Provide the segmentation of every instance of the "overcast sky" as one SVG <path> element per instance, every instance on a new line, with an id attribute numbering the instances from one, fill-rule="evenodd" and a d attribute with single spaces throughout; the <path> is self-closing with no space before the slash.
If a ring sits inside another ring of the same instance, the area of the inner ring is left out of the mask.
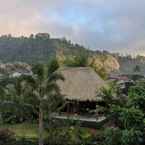
<path id="1" fill-rule="evenodd" d="M 32 33 L 42 32 L 46 32 L 50 33 L 52 37 L 65 37 L 73 41 L 81 44 L 92 49 L 104 49 L 124 53 L 140 54 L 145 55 L 145 0 L 0 0 L 0 34 L 6 34 L 10 33 L 14 35 L 28 35 Z"/>

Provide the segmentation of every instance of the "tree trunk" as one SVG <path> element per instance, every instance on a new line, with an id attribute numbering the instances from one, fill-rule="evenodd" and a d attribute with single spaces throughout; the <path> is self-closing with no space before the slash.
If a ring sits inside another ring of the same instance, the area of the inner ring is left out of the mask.
<path id="1" fill-rule="evenodd" d="M 41 106 L 39 108 L 39 145 L 43 145 L 43 112 Z"/>

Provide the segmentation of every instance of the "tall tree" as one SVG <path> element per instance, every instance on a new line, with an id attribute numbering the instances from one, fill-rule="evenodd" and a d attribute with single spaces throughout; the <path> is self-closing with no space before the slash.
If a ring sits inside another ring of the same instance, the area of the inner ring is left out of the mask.
<path id="1" fill-rule="evenodd" d="M 133 70 L 134 70 L 134 72 L 138 73 L 142 70 L 141 69 L 139 65 L 136 65 Z"/>
<path id="2" fill-rule="evenodd" d="M 64 80 L 63 76 L 57 72 L 55 71 L 57 70 L 59 66 L 56 60 L 54 59 L 49 62 L 49 64 L 38 64 L 32 67 L 32 69 L 33 75 L 21 75 L 20 77 L 16 78 L 11 78 L 7 77 L 0 80 L 0 88 L 1 92 L 6 96 L 1 95 L 0 98 L 0 105 L 4 105 L 7 104 L 13 106 L 18 106 L 17 108 L 25 107 L 33 110 L 38 111 L 39 133 L 39 145 L 43 145 L 43 141 L 44 121 L 44 116 L 45 110 L 49 117 L 52 111 L 56 111 L 56 109 L 61 102 L 62 104 L 62 95 L 60 94 L 60 90 L 57 84 L 57 80 Z"/>
<path id="3" fill-rule="evenodd" d="M 37 104 L 34 104 L 37 109 L 38 107 L 39 113 L 39 145 L 43 145 L 43 139 L 44 123 L 43 125 L 44 117 L 44 112 L 47 108 L 47 112 L 49 116 L 51 112 L 55 110 L 58 104 L 59 104 L 62 97 L 61 98 L 60 90 L 57 84 L 57 80 L 64 80 L 63 76 L 55 71 L 60 67 L 58 65 L 57 60 L 52 60 L 48 65 L 44 64 L 38 64 L 34 66 L 33 66 L 32 70 L 33 74 L 32 76 L 27 76 L 25 75 L 21 76 L 21 82 L 23 82 L 24 87 L 34 98 L 35 102 L 37 102 Z"/>

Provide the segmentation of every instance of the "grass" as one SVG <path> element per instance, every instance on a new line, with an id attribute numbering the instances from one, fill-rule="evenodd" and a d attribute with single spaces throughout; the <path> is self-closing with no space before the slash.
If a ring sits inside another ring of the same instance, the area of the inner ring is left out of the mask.
<path id="1" fill-rule="evenodd" d="M 11 130 L 13 132 L 14 132 L 17 138 L 27 138 L 34 139 L 38 138 L 38 132 L 37 125 L 35 124 L 26 123 L 22 123 L 20 124 L 10 125 L 8 124 L 0 125 L 0 128 L 7 128 Z"/>
<path id="2" fill-rule="evenodd" d="M 19 124 L 12 125 L 8 124 L 2 124 L 1 123 L 0 128 L 9 129 L 13 132 L 14 132 L 17 139 L 24 138 L 30 140 L 37 140 L 38 138 L 38 125 L 33 123 L 34 124 L 30 123 L 23 123 Z M 83 134 L 84 137 L 90 135 L 90 133 L 93 135 L 95 135 L 97 131 L 97 134 L 102 132 L 101 131 L 100 129 L 93 130 L 88 128 L 81 128 L 81 129 L 84 133 L 83 132 L 84 136 Z M 48 132 L 45 131 L 44 136 L 44 138 L 48 136 Z M 62 127 L 62 128 L 66 129 L 63 127 Z M 58 127 L 57 129 L 59 129 Z M 61 130 L 61 127 L 60 128 Z"/>

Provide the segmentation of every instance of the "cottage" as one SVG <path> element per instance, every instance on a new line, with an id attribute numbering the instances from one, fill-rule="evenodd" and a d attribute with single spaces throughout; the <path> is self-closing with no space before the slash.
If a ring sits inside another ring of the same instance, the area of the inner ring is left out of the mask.
<path id="1" fill-rule="evenodd" d="M 64 97 L 67 101 L 67 104 L 64 110 L 70 113 L 86 113 L 88 110 L 97 108 L 96 107 L 96 101 L 100 99 L 101 98 L 97 97 L 97 92 L 101 91 L 99 90 L 106 85 L 104 80 L 101 79 L 98 75 L 92 68 L 86 67 L 70 67 L 66 68 L 62 68 L 58 71 L 64 76 L 65 80 L 66 81 L 59 81 L 58 84 L 60 88 L 61 92 L 64 96 Z"/>

